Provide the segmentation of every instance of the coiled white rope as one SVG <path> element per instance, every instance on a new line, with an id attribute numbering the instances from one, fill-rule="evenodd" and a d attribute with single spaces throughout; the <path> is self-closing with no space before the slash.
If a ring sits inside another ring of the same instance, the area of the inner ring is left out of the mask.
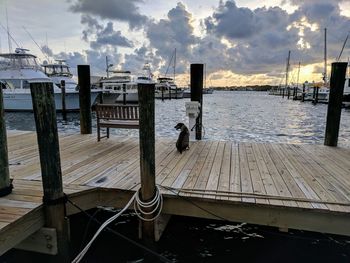
<path id="1" fill-rule="evenodd" d="M 108 219 L 103 223 L 89 242 L 79 254 L 75 258 L 71 263 L 79 263 L 87 252 L 91 246 L 94 241 L 103 230 L 107 226 L 121 215 L 124 211 L 128 209 L 130 205 L 134 202 L 134 209 L 136 214 L 141 220 L 148 221 L 152 221 L 156 219 L 160 215 L 163 205 L 163 198 L 157 185 L 156 188 L 156 192 L 154 197 L 151 201 L 145 202 L 141 201 L 139 197 L 139 193 L 140 189 L 138 189 L 123 209 L 115 215 Z M 142 215 L 150 215 L 156 212 L 158 208 L 158 213 L 151 218 L 146 218 Z M 148 212 L 144 210 L 150 209 L 154 206 L 155 208 L 151 211 Z"/>
<path id="2" fill-rule="evenodd" d="M 160 214 L 162 210 L 163 206 L 163 198 L 157 185 L 156 188 L 156 193 L 153 199 L 147 202 L 140 201 L 139 194 L 140 188 L 136 193 L 136 194 L 135 198 L 136 202 L 134 202 L 134 210 L 136 214 L 141 220 L 146 221 L 152 221 L 156 219 Z M 156 214 L 151 218 L 146 218 L 142 215 L 149 215 L 154 214 L 158 209 L 158 213 Z M 148 210 L 153 207 L 154 207 L 154 209 L 150 211 L 145 211 Z"/>

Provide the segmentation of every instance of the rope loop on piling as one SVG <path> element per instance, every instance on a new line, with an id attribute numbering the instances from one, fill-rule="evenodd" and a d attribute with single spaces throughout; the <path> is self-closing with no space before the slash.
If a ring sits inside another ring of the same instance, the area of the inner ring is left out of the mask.
<path id="1" fill-rule="evenodd" d="M 134 209 L 135 213 L 141 220 L 146 221 L 154 221 L 160 214 L 162 210 L 163 204 L 163 198 L 160 192 L 160 190 L 158 186 L 156 186 L 156 191 L 154 197 L 149 201 L 142 201 L 140 198 L 140 189 L 138 189 L 135 195 L 134 205 Z M 153 214 L 156 213 L 152 218 L 145 217 Z M 155 207 L 151 210 L 149 210 L 153 207 Z M 155 212 L 158 211 L 157 213 Z"/>

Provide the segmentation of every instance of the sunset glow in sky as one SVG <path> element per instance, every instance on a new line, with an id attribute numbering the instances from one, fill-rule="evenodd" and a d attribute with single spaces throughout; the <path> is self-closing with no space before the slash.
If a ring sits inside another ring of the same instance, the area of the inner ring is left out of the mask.
<path id="1" fill-rule="evenodd" d="M 0 52 L 8 52 L 6 9 L 8 16 L 8 24 L 11 34 L 19 46 L 29 49 L 44 62 L 45 56 L 23 28 L 24 26 L 49 58 L 65 58 L 74 69 L 78 64 L 91 64 L 92 75 L 105 75 L 105 56 L 119 69 L 129 70 L 137 74 L 145 62 L 150 62 L 155 76 L 163 75 L 175 48 L 177 49 L 176 77 L 178 85 L 182 86 L 188 84 L 189 63 L 206 63 L 207 73 L 207 86 L 219 86 L 269 84 L 276 85 L 283 82 L 288 52 L 291 49 L 291 68 L 290 81 L 297 82 L 298 63 L 301 63 L 299 82 L 307 81 L 322 81 L 324 46 L 324 28 L 327 28 L 328 71 L 330 72 L 330 65 L 340 53 L 343 43 L 350 30 L 350 0 L 238 0 L 234 1 L 194 0 L 171 1 L 155 0 L 65 0 L 60 1 L 38 0 L 0 0 Z M 350 56 L 350 40 L 344 50 L 341 60 L 346 62 Z M 17 46 L 12 41 L 12 50 Z"/>

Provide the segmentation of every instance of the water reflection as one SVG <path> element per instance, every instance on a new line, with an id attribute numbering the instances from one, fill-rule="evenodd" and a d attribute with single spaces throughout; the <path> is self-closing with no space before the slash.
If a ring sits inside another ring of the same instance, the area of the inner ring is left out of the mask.
<path id="1" fill-rule="evenodd" d="M 322 104 L 314 105 L 308 102 L 294 101 L 268 95 L 264 92 L 221 92 L 217 91 L 212 94 L 204 95 L 203 113 L 204 139 L 246 141 L 292 143 L 323 143 L 326 119 L 327 105 Z M 179 122 L 188 123 L 184 103 L 190 99 L 177 100 L 165 101 L 156 100 L 156 136 L 163 137 L 176 137 L 178 134 L 173 127 Z M 35 130 L 33 113 L 6 113 L 6 122 L 8 129 L 27 130 Z M 58 128 L 60 132 L 72 133 L 79 132 L 79 113 L 68 113 L 68 122 L 64 124 L 58 112 Z M 343 110 L 342 115 L 339 144 L 350 146 L 350 110 Z M 111 133 L 125 136 L 138 136 L 138 130 L 112 129 Z M 93 115 L 93 129 L 96 129 L 96 122 Z"/>

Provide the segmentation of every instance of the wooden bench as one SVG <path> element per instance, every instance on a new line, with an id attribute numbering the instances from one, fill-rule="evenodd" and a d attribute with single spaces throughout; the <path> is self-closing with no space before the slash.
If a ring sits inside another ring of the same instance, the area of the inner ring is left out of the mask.
<path id="1" fill-rule="evenodd" d="M 95 108 L 97 119 L 97 130 L 98 142 L 102 138 L 109 137 L 109 128 L 118 128 L 135 129 L 139 129 L 139 105 L 127 105 L 105 104 L 97 104 Z M 107 135 L 102 137 L 100 132 L 101 128 L 107 128 Z"/>

